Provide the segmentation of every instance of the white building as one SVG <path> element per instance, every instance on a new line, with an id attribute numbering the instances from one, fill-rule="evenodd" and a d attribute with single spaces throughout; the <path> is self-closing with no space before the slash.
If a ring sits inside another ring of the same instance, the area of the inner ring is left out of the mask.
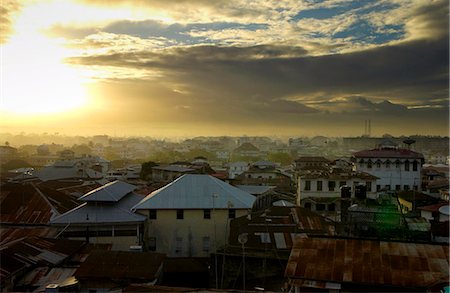
<path id="1" fill-rule="evenodd" d="M 341 187 L 346 186 L 350 188 L 351 195 L 352 199 L 355 195 L 357 187 L 363 186 L 366 193 L 367 198 L 376 199 L 376 194 L 375 185 L 378 178 L 367 173 L 350 171 L 346 172 L 338 172 L 316 171 L 308 174 L 303 174 L 297 178 L 297 205 L 304 207 L 310 210 L 321 212 L 334 212 L 340 210 Z"/>
<path id="2" fill-rule="evenodd" d="M 378 148 L 370 150 L 364 150 L 353 154 L 353 162 L 355 163 L 357 172 L 358 171 L 366 172 L 378 177 L 376 189 L 379 190 L 384 188 L 390 190 L 421 190 L 421 172 L 424 161 L 424 156 L 420 153 L 407 149 L 400 148 L 391 144 L 381 144 Z"/>
<path id="3" fill-rule="evenodd" d="M 253 204 L 255 197 L 250 194 L 209 175 L 197 174 L 186 174 L 167 185 L 153 192 L 134 207 L 137 212 L 148 217 L 145 239 L 147 249 L 163 253 L 170 257 L 206 257 L 227 242 L 229 232 L 228 228 L 230 219 L 246 215 Z"/>
<path id="4" fill-rule="evenodd" d="M 245 162 L 232 162 L 227 165 L 228 172 L 228 177 L 229 179 L 233 179 L 240 175 L 241 174 L 249 170 L 249 164 Z"/>

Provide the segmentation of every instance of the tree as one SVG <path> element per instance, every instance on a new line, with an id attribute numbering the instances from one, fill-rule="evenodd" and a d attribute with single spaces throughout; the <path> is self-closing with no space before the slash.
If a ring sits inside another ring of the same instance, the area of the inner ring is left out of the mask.
<path id="1" fill-rule="evenodd" d="M 292 163 L 293 161 L 293 159 L 290 154 L 282 152 L 278 152 L 276 153 L 269 153 L 268 156 L 268 160 L 276 163 L 280 163 L 282 165 L 288 165 Z"/>

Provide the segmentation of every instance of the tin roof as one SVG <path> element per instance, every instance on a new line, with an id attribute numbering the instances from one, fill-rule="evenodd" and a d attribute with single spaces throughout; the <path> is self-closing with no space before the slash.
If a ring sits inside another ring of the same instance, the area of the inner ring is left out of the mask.
<path id="1" fill-rule="evenodd" d="M 57 265 L 79 250 L 84 246 L 85 242 L 81 241 L 61 239 L 53 239 L 34 237 L 28 237 L 18 241 L 7 244 L 0 248 L 1 265 L 0 274 L 0 280 L 15 274 L 19 270 L 27 268 L 36 264 L 51 265 Z"/>
<path id="2" fill-rule="evenodd" d="M 136 186 L 120 181 L 116 180 L 116 181 L 111 182 L 104 185 L 87 193 L 80 198 L 80 200 L 88 202 L 90 201 L 107 202 L 117 202 L 123 198 L 123 197 L 137 188 Z"/>
<path id="3" fill-rule="evenodd" d="M 255 198 L 254 196 L 214 177 L 209 175 L 197 174 L 185 174 L 167 185 L 151 193 L 132 209 L 224 209 L 228 208 L 231 202 L 234 209 L 247 209 L 251 208 Z"/>
<path id="4" fill-rule="evenodd" d="M 238 239 L 240 234 L 244 233 L 248 233 L 248 241 L 245 247 L 264 249 L 266 245 L 271 249 L 291 249 L 293 240 L 298 234 L 326 235 L 331 236 L 336 235 L 336 228 L 334 223 L 316 213 L 300 207 L 285 207 L 273 206 L 264 210 L 264 213 L 254 213 L 250 216 L 242 216 L 231 221 L 229 243 L 232 245 L 240 245 Z"/>
<path id="5" fill-rule="evenodd" d="M 413 151 L 407 149 L 397 148 L 399 149 L 387 148 L 376 148 L 378 149 L 366 150 L 360 151 L 353 154 L 354 158 L 387 158 L 418 159 L 422 159 L 424 158 L 423 154 Z"/>
<path id="6" fill-rule="evenodd" d="M 59 230 L 54 227 L 45 227 L 27 226 L 23 226 L 17 227 L 18 226 L 10 227 L 0 227 L 0 246 L 13 241 L 26 237 L 55 237 Z"/>
<path id="7" fill-rule="evenodd" d="M 175 165 L 171 164 L 171 165 L 162 166 L 158 166 L 152 167 L 152 169 L 165 171 L 174 172 L 182 172 L 180 173 L 186 172 L 190 172 L 195 171 L 195 169 L 180 165 Z"/>
<path id="8" fill-rule="evenodd" d="M 273 191 L 276 187 L 277 186 L 269 186 L 251 185 L 236 185 L 236 187 L 255 196 L 263 194 L 269 191 Z"/>
<path id="9" fill-rule="evenodd" d="M 61 215 L 56 217 L 50 221 L 50 224 L 55 225 L 78 224 L 84 225 L 89 224 L 123 223 L 143 222 L 146 218 L 143 216 L 132 212 L 131 208 L 141 200 L 143 196 L 133 193 L 127 193 L 127 195 L 121 198 L 121 200 L 112 204 L 107 204 L 87 202 Z"/>
<path id="10" fill-rule="evenodd" d="M 449 281 L 449 255 L 448 246 L 417 243 L 392 242 L 372 240 L 320 238 L 296 238 L 285 272 L 285 276 L 294 279 L 343 283 L 352 283 L 372 285 L 404 287 L 409 288 L 428 288 L 436 283 Z"/>
<path id="11" fill-rule="evenodd" d="M 0 219 L 2 223 L 19 224 L 47 224 L 52 217 L 71 209 L 79 204 L 75 197 L 70 195 L 64 194 L 55 190 L 30 183 L 24 184 L 6 183 L 0 189 Z"/>

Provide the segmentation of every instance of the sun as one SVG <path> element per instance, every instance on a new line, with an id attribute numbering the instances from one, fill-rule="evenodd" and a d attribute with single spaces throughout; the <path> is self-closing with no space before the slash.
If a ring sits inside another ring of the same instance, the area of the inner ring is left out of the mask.
<path id="1" fill-rule="evenodd" d="M 76 109 L 85 105 L 87 101 L 84 87 L 82 74 L 74 68 L 70 67 L 63 62 L 69 52 L 62 45 L 60 40 L 48 38 L 39 31 L 39 27 L 27 20 L 27 13 L 25 12 L 18 17 L 15 29 L 15 34 L 10 37 L 8 42 L 1 47 L 1 77 L 0 110 L 8 113 L 23 114 L 39 114 L 58 113 Z"/>

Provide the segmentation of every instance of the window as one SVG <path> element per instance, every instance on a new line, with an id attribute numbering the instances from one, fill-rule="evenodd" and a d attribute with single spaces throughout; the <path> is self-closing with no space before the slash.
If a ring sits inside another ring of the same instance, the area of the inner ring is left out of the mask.
<path id="1" fill-rule="evenodd" d="M 366 183 L 366 190 L 369 192 L 373 191 L 372 190 L 372 182 L 368 181 Z"/>
<path id="2" fill-rule="evenodd" d="M 410 170 L 409 161 L 405 161 L 404 165 L 405 163 L 405 171 L 409 171 Z"/>
<path id="3" fill-rule="evenodd" d="M 183 242 L 183 238 L 181 237 L 176 237 L 176 242 L 175 253 L 177 254 L 181 254 L 182 252 Z"/>
<path id="4" fill-rule="evenodd" d="M 149 251 L 156 251 L 156 237 L 151 237 L 150 236 L 149 241 L 148 247 Z"/>
<path id="5" fill-rule="evenodd" d="M 381 162 L 379 161 L 376 162 L 376 167 L 379 168 L 381 168 Z"/>
<path id="6" fill-rule="evenodd" d="M 149 210 L 149 219 L 157 219 L 157 210 Z"/>
<path id="7" fill-rule="evenodd" d="M 176 218 L 179 219 L 184 219 L 184 210 L 180 209 L 181 210 L 177 210 L 176 213 Z"/>
<path id="8" fill-rule="evenodd" d="M 325 209 L 325 204 L 316 204 L 316 211 L 324 211 Z"/>
<path id="9" fill-rule="evenodd" d="M 346 181 L 340 181 L 339 183 L 339 187 L 345 186 L 347 183 Z"/>
<path id="10" fill-rule="evenodd" d="M 317 191 L 322 191 L 322 181 L 317 181 Z"/>
<path id="11" fill-rule="evenodd" d="M 203 218 L 206 219 L 211 219 L 211 210 L 209 209 L 204 209 L 204 214 Z"/>
<path id="12" fill-rule="evenodd" d="M 390 167 L 390 162 L 388 159 L 385 163 L 386 168 L 389 169 Z"/>
<path id="13" fill-rule="evenodd" d="M 332 203 L 328 205 L 328 211 L 335 211 L 335 207 L 336 209 L 335 204 L 336 203 Z"/>
<path id="14" fill-rule="evenodd" d="M 419 186 L 415 185 L 413 186 L 413 190 L 418 191 L 418 187 Z"/>
<path id="15" fill-rule="evenodd" d="M 228 212 L 228 217 L 229 219 L 233 219 L 236 218 L 236 210 L 234 209 L 229 209 Z"/>
<path id="16" fill-rule="evenodd" d="M 396 168 L 400 168 L 400 161 L 396 160 L 398 161 L 395 162 Z"/>
<path id="17" fill-rule="evenodd" d="M 329 191 L 333 191 L 335 190 L 336 182 L 334 181 L 328 181 L 328 185 Z"/>
<path id="18" fill-rule="evenodd" d="M 391 190 L 391 185 L 387 185 L 384 187 L 388 190 Z"/>
<path id="19" fill-rule="evenodd" d="M 413 161 L 412 165 L 413 171 L 417 171 L 418 169 L 418 165 L 417 161 Z"/>
<path id="20" fill-rule="evenodd" d="M 309 210 L 311 210 L 311 204 L 312 203 L 308 202 L 306 203 L 305 203 L 304 207 Z"/>
<path id="21" fill-rule="evenodd" d="M 210 249 L 210 238 L 209 236 L 205 236 L 204 238 L 203 236 L 203 252 L 208 253 L 209 253 Z"/>
<path id="22" fill-rule="evenodd" d="M 306 179 L 305 184 L 304 190 L 307 191 L 311 190 L 311 181 L 307 180 Z"/>
<path id="23" fill-rule="evenodd" d="M 376 185 L 376 190 L 379 191 L 381 190 L 381 185 Z"/>
<path id="24" fill-rule="evenodd" d="M 401 186 L 400 185 L 396 185 L 395 188 L 396 191 L 400 191 L 401 190 Z"/>
<path id="25" fill-rule="evenodd" d="M 370 169 L 372 168 L 372 161 L 369 160 L 367 164 L 367 168 Z"/>
<path id="26" fill-rule="evenodd" d="M 404 185 L 403 188 L 403 190 L 409 190 L 409 185 Z"/>

